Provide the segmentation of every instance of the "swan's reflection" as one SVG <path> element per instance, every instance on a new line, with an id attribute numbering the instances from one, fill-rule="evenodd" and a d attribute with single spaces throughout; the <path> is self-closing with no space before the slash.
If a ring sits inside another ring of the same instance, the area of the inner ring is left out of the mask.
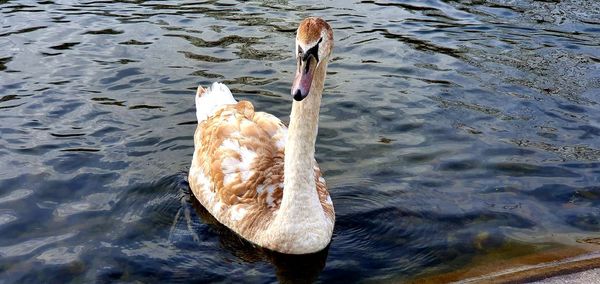
<path id="1" fill-rule="evenodd" d="M 328 252 L 329 246 L 317 253 L 302 255 L 289 255 L 276 252 L 256 246 L 240 237 L 228 228 L 217 221 L 197 200 L 192 194 L 190 198 L 193 207 L 203 222 L 211 226 L 218 235 L 221 245 L 234 255 L 247 262 L 268 261 L 275 267 L 278 280 L 282 283 L 313 283 L 318 277 L 320 273 L 324 268 Z"/>

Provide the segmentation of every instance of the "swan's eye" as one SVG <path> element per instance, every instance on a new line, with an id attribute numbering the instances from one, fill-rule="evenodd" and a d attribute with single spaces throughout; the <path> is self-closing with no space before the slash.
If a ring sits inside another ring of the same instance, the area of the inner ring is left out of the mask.
<path id="1" fill-rule="evenodd" d="M 299 45 L 298 48 L 298 57 L 302 57 L 303 53 L 303 51 L 301 47 Z"/>

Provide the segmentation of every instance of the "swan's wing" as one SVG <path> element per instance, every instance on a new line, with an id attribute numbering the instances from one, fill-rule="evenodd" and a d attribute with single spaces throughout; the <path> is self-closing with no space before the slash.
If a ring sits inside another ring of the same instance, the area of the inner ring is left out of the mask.
<path id="1" fill-rule="evenodd" d="M 279 206 L 282 197 L 283 183 L 284 148 L 288 130 L 279 119 L 267 113 L 255 112 L 251 103 L 246 101 L 242 101 L 235 104 L 224 105 L 214 111 L 213 115 L 207 118 L 198 125 L 194 137 L 195 150 L 190 173 L 190 186 L 198 199 L 218 220 L 234 230 L 250 226 L 259 227 L 267 221 Z"/>

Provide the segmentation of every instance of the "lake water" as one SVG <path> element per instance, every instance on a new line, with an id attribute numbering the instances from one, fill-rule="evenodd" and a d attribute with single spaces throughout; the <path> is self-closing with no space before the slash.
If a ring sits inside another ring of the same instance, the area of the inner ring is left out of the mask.
<path id="1" fill-rule="evenodd" d="M 141 281 L 154 282 L 401 281 L 468 268 L 481 260 L 531 253 L 547 248 L 569 246 L 585 238 L 598 237 L 600 225 L 600 2 L 580 0 L 554 1 L 439 1 L 133 1 L 0 1 L 0 283 Z M 307 16 L 322 16 L 334 27 L 336 44 L 325 87 L 316 155 L 329 186 L 337 217 L 333 239 L 328 249 L 317 255 L 290 257 L 255 248 L 216 223 L 191 196 L 186 177 L 192 156 L 195 121 L 194 92 L 197 85 L 220 81 L 227 84 L 237 98 L 251 101 L 257 110 L 267 111 L 287 121 L 291 104 L 289 93 L 294 69 L 294 33 L 298 23 Z"/>

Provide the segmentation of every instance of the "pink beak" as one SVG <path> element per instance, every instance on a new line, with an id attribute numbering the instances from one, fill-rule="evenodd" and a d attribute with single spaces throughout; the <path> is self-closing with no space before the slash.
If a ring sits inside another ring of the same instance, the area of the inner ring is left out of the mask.
<path id="1" fill-rule="evenodd" d="M 297 101 L 301 101 L 309 95 L 310 88 L 313 80 L 314 70 L 314 65 L 317 63 L 311 64 L 311 60 L 310 56 L 307 61 L 300 61 L 297 70 L 292 86 L 291 91 L 292 97 Z M 306 64 L 310 64 L 308 67 Z"/>

